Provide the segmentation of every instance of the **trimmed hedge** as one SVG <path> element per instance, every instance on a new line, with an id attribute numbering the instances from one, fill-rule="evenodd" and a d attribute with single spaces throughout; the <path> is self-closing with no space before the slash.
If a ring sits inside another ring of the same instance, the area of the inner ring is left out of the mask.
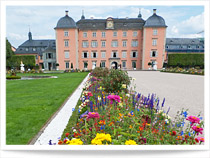
<path id="1" fill-rule="evenodd" d="M 12 56 L 10 61 L 7 61 L 7 65 L 10 67 L 20 67 L 21 61 L 23 62 L 25 68 L 30 68 L 32 69 L 35 65 L 35 56 L 33 55 L 15 55 L 13 56 Z"/>
<path id="2" fill-rule="evenodd" d="M 177 67 L 175 66 L 184 67 L 189 67 L 200 66 L 202 69 L 204 66 L 204 54 L 194 54 L 188 53 L 190 54 L 186 53 L 188 54 L 169 54 L 168 57 L 168 65 L 166 66 L 170 67 L 168 66 Z"/>
<path id="3" fill-rule="evenodd" d="M 21 79 L 21 76 L 7 76 L 6 79 Z"/>

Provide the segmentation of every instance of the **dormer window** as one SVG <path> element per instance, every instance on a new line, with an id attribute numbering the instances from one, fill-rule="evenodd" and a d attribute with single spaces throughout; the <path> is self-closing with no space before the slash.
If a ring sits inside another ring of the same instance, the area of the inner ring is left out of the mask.
<path id="1" fill-rule="evenodd" d="M 36 51 L 36 48 L 33 48 L 33 51 Z"/>
<path id="2" fill-rule="evenodd" d="M 28 48 L 24 49 L 27 51 L 28 51 Z"/>

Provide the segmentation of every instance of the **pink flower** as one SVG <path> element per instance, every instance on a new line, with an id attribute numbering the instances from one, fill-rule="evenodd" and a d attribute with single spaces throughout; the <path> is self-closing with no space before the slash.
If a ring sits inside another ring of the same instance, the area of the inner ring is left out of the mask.
<path id="1" fill-rule="evenodd" d="M 197 137 L 197 138 L 200 142 L 204 142 L 204 137 Z"/>
<path id="2" fill-rule="evenodd" d="M 120 96 L 116 95 L 109 95 L 107 98 L 109 99 L 111 104 L 112 104 L 114 100 L 118 102 L 120 102 Z"/>
<path id="3" fill-rule="evenodd" d="M 88 95 L 89 97 L 92 96 L 94 95 L 90 92 L 88 92 Z"/>
<path id="4" fill-rule="evenodd" d="M 89 112 L 87 118 L 100 118 L 99 114 L 96 112 Z"/>
<path id="5" fill-rule="evenodd" d="M 196 123 L 200 124 L 200 119 L 198 117 L 194 116 L 190 116 L 185 120 L 189 120 L 191 123 L 191 125 L 192 127 L 194 123 Z"/>
<path id="6" fill-rule="evenodd" d="M 202 134 L 203 128 L 201 128 L 198 126 L 193 126 L 192 128 L 197 134 L 198 136 L 199 133 Z"/>

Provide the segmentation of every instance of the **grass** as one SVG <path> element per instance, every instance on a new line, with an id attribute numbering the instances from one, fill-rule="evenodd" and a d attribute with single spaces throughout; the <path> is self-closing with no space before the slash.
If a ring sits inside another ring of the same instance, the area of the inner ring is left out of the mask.
<path id="1" fill-rule="evenodd" d="M 39 131 L 50 117 L 54 114 L 67 98 L 78 86 L 88 73 L 84 72 L 85 73 L 73 73 L 51 74 L 17 74 L 23 76 L 27 76 L 38 75 L 42 76 L 45 75 L 58 76 L 58 78 L 47 79 L 23 80 L 7 80 L 6 93 L 6 145 L 20 145 L 27 144 Z"/>

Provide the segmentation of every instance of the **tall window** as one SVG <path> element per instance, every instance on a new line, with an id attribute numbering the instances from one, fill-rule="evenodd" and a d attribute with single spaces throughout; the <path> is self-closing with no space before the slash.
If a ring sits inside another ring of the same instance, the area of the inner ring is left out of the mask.
<path id="1" fill-rule="evenodd" d="M 111 45 L 113 46 L 111 47 L 118 47 L 118 41 L 112 41 Z"/>
<path id="2" fill-rule="evenodd" d="M 92 47 L 94 48 L 98 46 L 98 42 L 96 41 L 91 41 L 91 47 Z"/>
<path id="3" fill-rule="evenodd" d="M 106 32 L 102 32 L 102 37 L 106 37 Z"/>
<path id="4" fill-rule="evenodd" d="M 122 43 L 123 47 L 127 47 L 127 41 L 122 41 Z"/>
<path id="5" fill-rule="evenodd" d="M 96 32 L 92 32 L 92 37 L 96 37 Z"/>
<path id="6" fill-rule="evenodd" d="M 157 29 L 153 29 L 153 35 L 157 35 Z"/>
<path id="7" fill-rule="evenodd" d="M 84 62 L 84 68 L 87 68 L 88 64 L 88 62 Z"/>
<path id="8" fill-rule="evenodd" d="M 137 47 L 138 45 L 138 41 L 136 40 L 132 40 L 132 47 Z"/>
<path id="9" fill-rule="evenodd" d="M 106 47 L 106 41 L 101 41 L 101 47 Z"/>
<path id="10" fill-rule="evenodd" d="M 38 55 L 36 55 L 36 59 L 38 59 Z"/>
<path id="11" fill-rule="evenodd" d="M 136 68 L 136 61 L 132 61 L 132 68 Z"/>
<path id="12" fill-rule="evenodd" d="M 125 68 L 126 68 L 126 61 L 122 61 L 122 67 Z"/>
<path id="13" fill-rule="evenodd" d="M 101 57 L 104 58 L 106 57 L 106 52 L 101 52 Z"/>
<path id="14" fill-rule="evenodd" d="M 64 63 L 66 64 L 66 69 L 69 69 L 69 62 Z"/>
<path id="15" fill-rule="evenodd" d="M 69 36 L 69 32 L 68 31 L 64 31 L 64 35 L 65 37 Z"/>
<path id="16" fill-rule="evenodd" d="M 68 40 L 64 40 L 64 43 L 65 47 L 69 47 L 69 41 Z"/>
<path id="17" fill-rule="evenodd" d="M 87 32 L 83 32 L 83 37 L 86 38 L 87 36 Z"/>
<path id="18" fill-rule="evenodd" d="M 113 58 L 116 58 L 117 56 L 117 52 L 113 52 Z"/>
<path id="19" fill-rule="evenodd" d="M 69 57 L 69 51 L 65 51 L 64 54 L 65 52 L 65 58 L 68 59 Z"/>
<path id="20" fill-rule="evenodd" d="M 127 37 L 127 32 L 125 30 L 123 33 L 123 37 Z"/>
<path id="21" fill-rule="evenodd" d="M 24 49 L 27 51 L 28 51 L 28 48 Z"/>
<path id="22" fill-rule="evenodd" d="M 157 50 L 153 50 L 149 53 L 151 53 L 150 56 L 151 57 L 157 57 L 158 55 L 158 54 Z"/>
<path id="23" fill-rule="evenodd" d="M 113 33 L 113 37 L 117 37 L 117 32 L 115 30 Z"/>
<path id="24" fill-rule="evenodd" d="M 88 58 L 88 52 L 83 52 L 83 56 L 81 57 L 85 58 Z"/>
<path id="25" fill-rule="evenodd" d="M 137 37 L 137 31 L 134 31 L 133 33 L 133 37 Z"/>
<path id="26" fill-rule="evenodd" d="M 101 63 L 101 67 L 105 67 L 105 61 L 102 61 Z"/>
<path id="27" fill-rule="evenodd" d="M 82 46 L 83 48 L 87 48 L 88 46 L 88 41 L 82 41 Z"/>
<path id="28" fill-rule="evenodd" d="M 126 50 L 125 52 L 124 50 L 122 53 L 122 58 L 126 58 L 127 54 Z"/>
<path id="29" fill-rule="evenodd" d="M 92 59 L 93 58 L 97 58 L 98 54 L 97 56 L 97 52 L 91 52 Z"/>
<path id="30" fill-rule="evenodd" d="M 152 39 L 152 44 L 153 46 L 157 46 L 157 39 Z"/>
<path id="31" fill-rule="evenodd" d="M 137 57 L 137 52 L 136 51 L 132 51 L 132 57 L 135 58 Z"/>

